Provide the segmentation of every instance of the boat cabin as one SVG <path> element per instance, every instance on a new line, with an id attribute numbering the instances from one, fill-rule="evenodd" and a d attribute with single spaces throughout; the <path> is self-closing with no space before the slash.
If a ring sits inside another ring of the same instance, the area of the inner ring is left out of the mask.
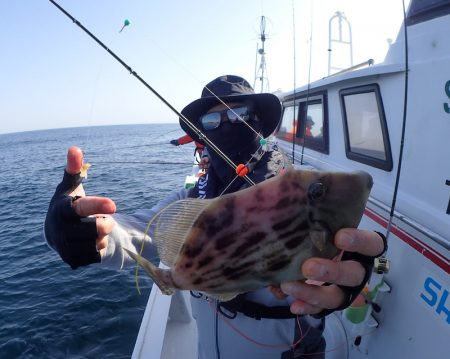
<path id="1" fill-rule="evenodd" d="M 344 313 L 334 327 L 327 326 L 334 333 L 344 326 L 341 338 L 335 341 L 347 340 L 349 357 L 375 356 L 421 358 L 436 353 L 437 357 L 446 357 L 450 351 L 450 299 L 448 294 L 450 289 L 450 148 L 447 143 L 450 131 L 450 44 L 446 39 L 446 29 L 450 24 L 450 1 L 412 1 L 406 20 L 383 63 L 375 65 L 368 59 L 366 67 L 355 70 L 351 68 L 281 95 L 284 110 L 280 124 L 275 134 L 276 144 L 282 148 L 296 166 L 309 166 L 320 170 L 343 171 L 363 170 L 370 173 L 374 180 L 374 186 L 360 227 L 386 233 L 389 247 L 386 257 L 390 265 L 381 276 L 373 276 L 369 291 L 378 285 L 384 289 L 373 295 L 376 305 L 362 322 L 348 321 Z"/>

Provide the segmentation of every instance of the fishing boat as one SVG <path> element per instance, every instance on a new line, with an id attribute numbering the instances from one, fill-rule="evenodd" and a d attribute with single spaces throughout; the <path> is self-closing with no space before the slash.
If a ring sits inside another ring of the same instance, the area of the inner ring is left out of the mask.
<path id="1" fill-rule="evenodd" d="M 374 64 L 371 60 L 361 66 L 354 66 L 294 90 L 279 94 L 284 108 L 282 119 L 273 139 L 290 157 L 295 166 L 337 171 L 365 170 L 373 176 L 374 184 L 360 227 L 387 234 L 389 248 L 385 256 L 378 261 L 362 300 L 346 310 L 329 315 L 326 320 L 327 358 L 446 358 L 450 352 L 450 175 L 448 138 L 450 131 L 450 43 L 447 38 L 450 21 L 450 0 L 412 0 L 395 42 L 391 45 L 383 63 Z M 133 358 L 179 358 L 196 358 L 196 328 L 190 312 L 189 293 L 179 292 L 172 296 L 164 296 L 155 285 L 151 292 L 134 349 Z"/>

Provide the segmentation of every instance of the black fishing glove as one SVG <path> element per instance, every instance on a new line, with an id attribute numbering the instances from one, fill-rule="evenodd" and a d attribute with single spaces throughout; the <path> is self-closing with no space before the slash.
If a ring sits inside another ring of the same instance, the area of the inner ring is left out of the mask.
<path id="1" fill-rule="evenodd" d="M 68 195 L 81 183 L 83 178 L 79 174 L 71 175 L 65 171 L 62 182 L 58 185 L 54 194 L 50 202 L 45 222 L 45 236 L 47 241 L 52 248 L 56 250 L 63 260 L 70 265 L 72 269 L 101 261 L 100 254 L 96 247 L 97 231 L 96 222 L 96 218 L 92 217 L 80 217 L 75 211 L 71 204 L 79 197 L 72 197 Z"/>
<path id="2" fill-rule="evenodd" d="M 366 284 L 370 278 L 373 270 L 374 262 L 375 258 L 382 256 L 387 250 L 387 239 L 382 233 L 375 231 L 382 238 L 384 246 L 383 251 L 379 255 L 373 256 L 366 256 L 358 253 L 352 252 L 344 252 L 342 256 L 342 261 L 349 260 L 353 260 L 358 262 L 364 267 L 365 271 L 365 275 L 360 285 L 353 287 L 338 285 L 339 288 L 344 292 L 347 297 L 347 299 L 344 304 L 337 308 L 331 309 L 325 309 L 312 317 L 318 318 L 322 318 L 336 311 L 343 310 L 350 306 L 359 294 L 364 288 Z M 330 283 L 326 283 L 325 285 L 330 285 Z"/>
<path id="3" fill-rule="evenodd" d="M 171 139 L 170 144 L 171 144 L 175 146 L 179 146 L 180 145 L 178 140 L 176 139 L 172 140 Z"/>

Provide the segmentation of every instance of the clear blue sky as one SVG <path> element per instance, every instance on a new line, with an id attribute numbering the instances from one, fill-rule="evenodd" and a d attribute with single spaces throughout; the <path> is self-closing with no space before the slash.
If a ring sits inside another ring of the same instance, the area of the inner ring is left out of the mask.
<path id="1" fill-rule="evenodd" d="M 381 62 L 387 49 L 387 38 L 395 39 L 402 16 L 401 0 L 346 0 L 342 1 L 332 0 L 170 0 L 59 0 L 59 4 L 102 40 L 140 75 L 180 110 L 188 103 L 198 97 L 204 84 L 217 76 L 225 74 L 237 74 L 246 78 L 253 84 L 254 79 L 260 15 L 267 17 L 266 59 L 270 90 L 291 90 L 294 84 L 299 86 L 307 81 L 309 58 L 309 36 L 313 28 L 311 79 L 326 76 L 328 56 L 328 20 L 338 10 L 344 12 L 352 25 L 354 53 L 354 64 L 372 58 Z M 47 0 L 1 0 L 2 28 L 0 35 L 0 133 L 63 127 L 116 124 L 174 122 L 178 119 L 151 93 L 83 32 Z M 294 62 L 293 39 L 293 12 L 295 16 L 296 57 Z M 130 19 L 131 25 L 118 34 L 125 19 Z M 297 77 L 294 83 L 293 72 L 295 62 Z"/>

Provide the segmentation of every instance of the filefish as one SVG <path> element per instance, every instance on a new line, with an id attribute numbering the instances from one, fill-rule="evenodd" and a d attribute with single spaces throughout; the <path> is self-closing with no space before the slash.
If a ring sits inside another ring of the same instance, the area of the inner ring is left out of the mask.
<path id="1" fill-rule="evenodd" d="M 334 237 L 339 228 L 358 227 L 373 183 L 370 175 L 365 172 L 329 172 L 298 170 L 291 170 L 243 190 L 213 199 L 189 199 L 175 202 L 161 211 L 154 220 L 155 229 L 152 240 L 156 243 L 161 261 L 166 265 L 167 269 L 159 268 L 138 254 L 123 248 L 132 258 L 142 266 L 164 294 L 172 295 L 175 289 L 200 291 L 211 297 L 226 301 L 241 293 L 289 281 L 304 279 L 300 269 L 305 260 L 311 257 L 334 258 L 340 251 L 334 246 Z"/>

